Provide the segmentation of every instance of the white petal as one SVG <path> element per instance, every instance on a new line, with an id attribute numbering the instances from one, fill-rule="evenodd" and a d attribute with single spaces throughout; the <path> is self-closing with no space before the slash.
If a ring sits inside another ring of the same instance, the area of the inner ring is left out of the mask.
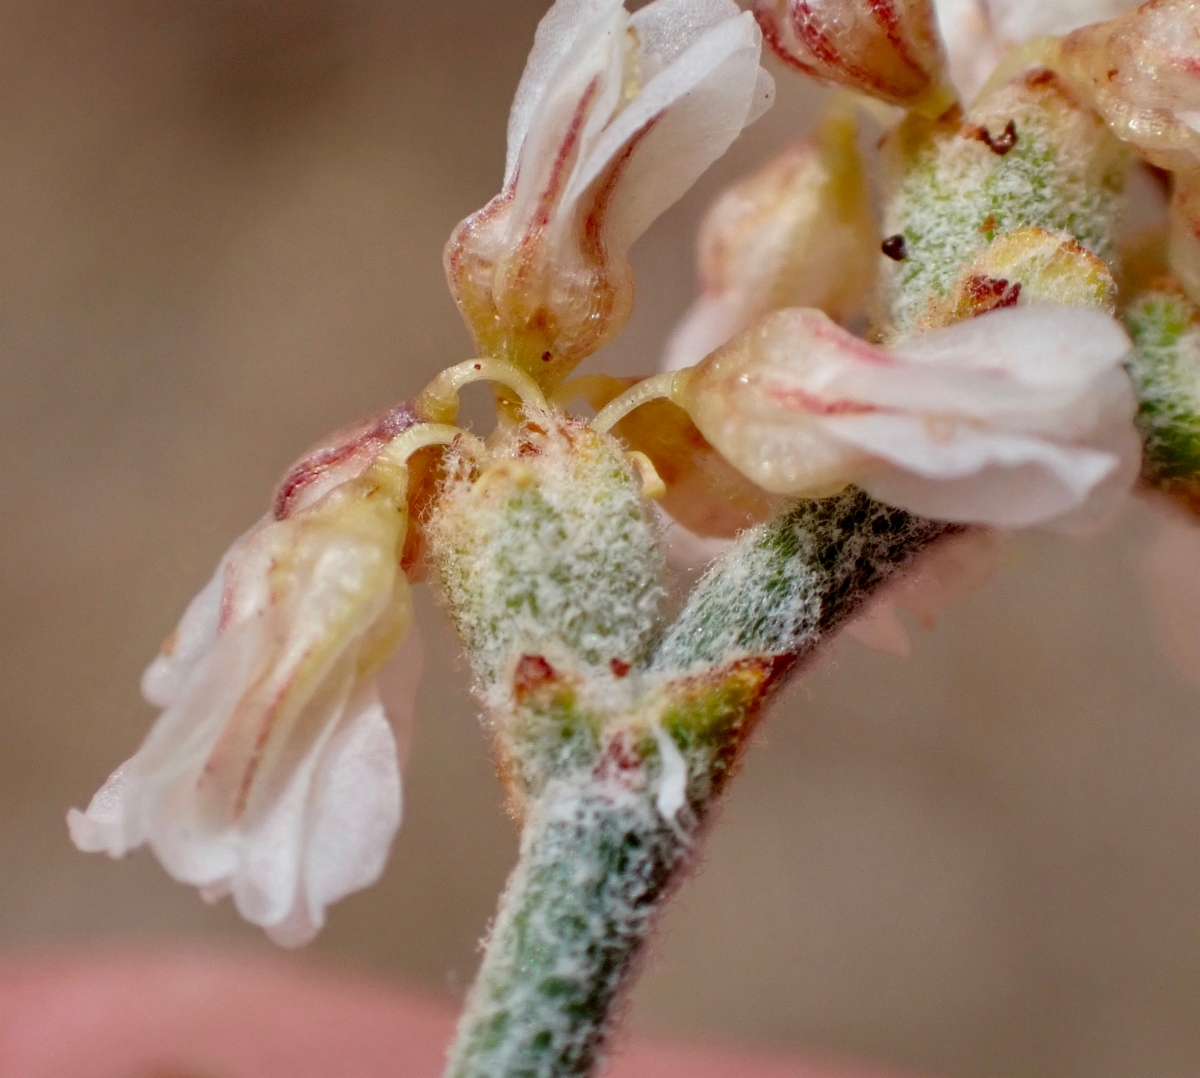
<path id="1" fill-rule="evenodd" d="M 128 810 L 129 792 L 129 772 L 133 761 L 128 761 L 116 769 L 94 796 L 85 812 L 72 808 L 68 813 L 67 819 L 70 836 L 77 848 L 84 852 L 104 852 L 117 859 L 144 841 L 144 835 L 135 827 L 131 827 Z"/>
<path id="2" fill-rule="evenodd" d="M 425 660 L 425 644 L 419 624 L 414 622 L 397 652 L 378 673 L 377 679 L 379 695 L 395 738 L 402 771 L 410 757 L 416 717 L 416 709 Z"/>
<path id="3" fill-rule="evenodd" d="M 975 370 L 1000 372 L 1019 379 L 1024 384 L 1042 387 L 1078 384 L 1098 371 L 1110 368 L 1121 360 L 1132 347 L 1127 334 L 1112 316 L 1095 309 L 1047 304 L 1039 304 L 992 311 L 945 328 L 919 334 L 895 346 L 895 353 L 918 362 Z"/>
<path id="4" fill-rule="evenodd" d="M 937 427 L 918 417 L 878 414 L 834 417 L 821 421 L 833 436 L 893 465 L 872 471 L 857 481 L 873 497 L 920 514 L 950 521 L 1019 528 L 1048 521 L 1084 507 L 1093 490 L 1120 467 L 1121 459 L 1113 453 L 959 423 Z"/>
<path id="5" fill-rule="evenodd" d="M 160 708 L 166 708 L 177 699 L 185 681 L 200 660 L 212 646 L 218 631 L 226 567 L 229 557 L 228 552 L 221 560 L 207 584 L 190 602 L 170 642 L 169 652 L 160 652 L 142 674 L 141 692 L 148 702 Z"/>
<path id="6" fill-rule="evenodd" d="M 606 25 L 623 7 L 623 0 L 557 0 L 540 22 L 536 32 L 534 46 L 529 56 L 511 108 L 508 129 L 507 157 L 504 186 L 508 186 L 513 179 L 522 148 L 536 113 L 556 76 L 560 74 L 564 61 L 573 50 L 595 37 L 598 27 Z"/>
<path id="7" fill-rule="evenodd" d="M 573 216 L 569 213 L 571 181 L 604 131 L 621 99 L 629 17 L 619 4 L 614 11 L 581 32 L 555 70 L 531 118 L 514 170 L 515 192 L 508 217 L 524 229 L 543 212 L 547 191 L 563 192 L 550 220 L 551 230 L 573 225 Z M 510 236 L 506 242 L 516 244 L 520 237 Z"/>
<path id="8" fill-rule="evenodd" d="M 729 19 L 737 18 L 740 14 L 738 6 L 731 0 L 653 0 L 632 15 L 631 24 L 637 35 L 641 57 L 641 72 L 643 83 L 674 61 L 705 33 Z"/>
<path id="9" fill-rule="evenodd" d="M 302 900 L 297 902 L 296 911 L 304 910 L 304 918 L 291 916 L 269 931 L 274 941 L 288 947 L 308 942 L 325 923 L 325 907 L 379 879 L 401 819 L 401 783 L 396 744 L 374 684 L 368 684 L 347 707 L 348 717 L 323 751 L 309 799 Z"/>
<path id="10" fill-rule="evenodd" d="M 752 110 L 763 103 L 754 101 L 756 90 L 762 94 L 764 85 L 758 74 L 761 36 L 751 14 L 746 13 L 713 26 L 653 77 L 605 129 L 578 168 L 564 196 L 564 204 L 572 204 L 599 177 L 635 137 L 654 121 L 638 142 L 620 175 L 606 221 L 607 239 L 618 250 L 626 250 L 662 211 L 672 205 L 731 144 L 747 122 Z"/>

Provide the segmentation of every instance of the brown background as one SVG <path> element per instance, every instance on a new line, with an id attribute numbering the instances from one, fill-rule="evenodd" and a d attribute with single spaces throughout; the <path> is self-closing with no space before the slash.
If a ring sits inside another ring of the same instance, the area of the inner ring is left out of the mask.
<path id="1" fill-rule="evenodd" d="M 204 936 L 264 947 L 258 933 L 169 880 L 144 853 L 120 865 L 72 851 L 62 821 L 136 745 L 153 714 L 137 695 L 137 675 L 228 542 L 259 514 L 276 475 L 305 445 L 329 429 L 411 393 L 440 367 L 469 355 L 468 341 L 442 283 L 439 249 L 454 222 L 490 197 L 500 180 L 506 110 L 542 5 L 541 0 L 8 0 L 0 5 L 0 562 L 3 726 L 0 730 L 0 944 L 10 950 L 95 938 Z M 637 1026 L 857 1053 L 959 1078 L 1195 1078 L 1200 1062 L 1200 702 L 1163 659 L 1136 566 L 1155 524 L 1145 510 L 1131 509 L 1112 533 L 1090 545 L 1034 535 L 1018 541 L 996 581 L 917 639 L 911 660 L 871 653 L 847 640 L 777 708 L 725 810 L 700 873 L 676 901 L 631 1012 Z M 422 597 L 430 659 L 402 834 L 382 884 L 341 904 L 312 952 L 457 994 L 469 983 L 479 938 L 515 848 L 451 636 L 427 596 Z M 641 302 L 632 326 L 605 358 L 625 369 L 646 369 L 693 291 L 690 230 L 717 188 L 808 123 L 821 95 L 786 75 L 778 108 L 637 249 Z"/>

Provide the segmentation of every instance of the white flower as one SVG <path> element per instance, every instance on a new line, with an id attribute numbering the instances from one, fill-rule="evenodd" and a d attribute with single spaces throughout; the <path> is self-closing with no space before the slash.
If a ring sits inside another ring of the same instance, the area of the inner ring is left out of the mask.
<path id="1" fill-rule="evenodd" d="M 412 624 L 411 598 L 400 560 L 407 527 L 406 469 L 377 453 L 384 439 L 413 420 L 401 409 L 307 456 L 280 486 L 274 511 L 233 545 L 143 678 L 143 693 L 162 713 L 137 753 L 116 771 L 84 812 L 69 813 L 71 836 L 80 849 L 117 856 L 148 844 L 173 877 L 198 887 L 208 900 L 231 894 L 240 913 L 286 946 L 306 942 L 323 926 L 325 906 L 378 878 L 400 819 L 401 793 L 396 742 L 380 701 L 376 676 Z M 389 676 L 401 686 L 394 717 L 405 739 L 420 665 L 420 640 L 410 637 L 395 661 L 404 669 Z"/>
<path id="2" fill-rule="evenodd" d="M 777 311 L 704 361 L 673 396 L 689 412 L 700 431 L 739 471 L 767 491 L 796 496 L 825 495 L 853 482 L 881 500 L 929 517 L 1013 528 L 1052 521 L 1060 527 L 1077 527 L 1103 516 L 1126 494 L 1138 473 L 1141 447 L 1132 423 L 1137 401 L 1121 363 L 1131 345 L 1113 318 L 1096 310 L 1037 305 L 992 312 L 953 326 L 914 336 L 889 353 L 854 337 L 816 310 Z"/>
<path id="3" fill-rule="evenodd" d="M 656 0 L 630 15 L 619 0 L 558 0 L 542 21 L 511 111 L 503 192 L 458 227 L 446 248 L 446 269 L 452 290 L 483 354 L 511 360 L 545 382 L 554 382 L 623 327 L 632 305 L 632 283 L 626 252 L 654 219 L 684 193 L 696 179 L 771 102 L 774 86 L 758 64 L 762 37 L 750 14 L 740 14 L 733 0 Z"/>

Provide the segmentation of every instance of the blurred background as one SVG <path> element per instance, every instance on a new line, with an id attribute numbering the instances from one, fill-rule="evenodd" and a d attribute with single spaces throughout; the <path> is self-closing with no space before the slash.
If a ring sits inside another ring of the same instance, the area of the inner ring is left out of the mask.
<path id="1" fill-rule="evenodd" d="M 277 475 L 326 431 L 413 393 L 441 367 L 470 356 L 469 341 L 443 283 L 439 251 L 452 226 L 499 189 L 508 105 L 545 0 L 5 0 L 0 5 L 0 693 L 0 947 L 9 956 L 85 942 L 199 939 L 264 950 L 261 934 L 169 879 L 144 851 L 119 864 L 73 851 L 63 821 L 137 745 L 153 715 L 136 690 L 140 672 L 230 540 L 261 514 Z M 710 839 L 702 868 L 674 902 L 630 1012 L 634 1028 L 855 1055 L 950 1078 L 1193 1078 L 1200 1070 L 1200 669 L 1186 604 L 1200 597 L 1161 571 L 1164 557 L 1200 566 L 1200 546 L 1135 505 L 1108 534 L 1087 543 L 1031 534 L 1013 543 L 995 580 L 928 630 L 915 631 L 911 658 L 880 654 L 844 639 L 774 709 Z M 429 595 L 419 597 L 430 659 L 407 788 L 405 824 L 382 883 L 339 904 L 310 954 L 458 999 L 471 981 L 480 938 L 516 849 L 455 643 Z M 693 294 L 692 236 L 699 215 L 721 186 L 812 124 L 822 93 L 781 71 L 779 104 L 634 250 L 641 292 L 632 325 L 592 366 L 646 371 Z"/>

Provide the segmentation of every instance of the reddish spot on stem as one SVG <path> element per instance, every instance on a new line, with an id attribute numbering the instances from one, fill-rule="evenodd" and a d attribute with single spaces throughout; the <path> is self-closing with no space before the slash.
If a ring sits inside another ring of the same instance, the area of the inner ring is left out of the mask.
<path id="1" fill-rule="evenodd" d="M 1017 134 L 1014 120 L 1010 119 L 999 136 L 993 137 L 985 126 L 973 125 L 966 127 L 963 133 L 965 137 L 983 142 L 992 152 L 1003 157 L 1017 145 Z"/>
<path id="2" fill-rule="evenodd" d="M 983 275 L 970 275 L 965 282 L 965 296 L 972 317 L 993 310 L 1016 306 L 1019 300 L 1022 286 L 1019 282 L 1011 282 L 1002 278 L 996 278 Z"/>
<path id="3" fill-rule="evenodd" d="M 551 665 L 544 657 L 536 655 L 523 655 L 518 661 L 514 674 L 514 694 L 518 702 L 522 702 L 532 693 L 544 686 L 557 680 L 557 673 Z"/>

